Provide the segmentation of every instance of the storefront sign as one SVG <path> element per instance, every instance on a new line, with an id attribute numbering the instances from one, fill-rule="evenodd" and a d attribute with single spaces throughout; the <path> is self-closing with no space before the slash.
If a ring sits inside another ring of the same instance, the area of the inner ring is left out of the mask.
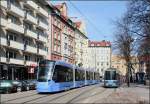
<path id="1" fill-rule="evenodd" d="M 28 71 L 28 73 L 34 73 L 34 68 L 29 68 Z"/>

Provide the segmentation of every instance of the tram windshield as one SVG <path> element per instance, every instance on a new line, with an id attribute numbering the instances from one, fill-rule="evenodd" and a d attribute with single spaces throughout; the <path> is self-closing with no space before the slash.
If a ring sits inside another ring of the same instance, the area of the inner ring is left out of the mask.
<path id="1" fill-rule="evenodd" d="M 104 76 L 105 80 L 116 80 L 116 71 L 105 71 L 105 78 Z"/>
<path id="2" fill-rule="evenodd" d="M 53 68 L 54 64 L 54 61 L 50 61 L 46 60 L 47 61 L 42 61 L 39 63 L 38 74 L 38 81 L 43 82 L 50 80 L 52 77 Z"/>

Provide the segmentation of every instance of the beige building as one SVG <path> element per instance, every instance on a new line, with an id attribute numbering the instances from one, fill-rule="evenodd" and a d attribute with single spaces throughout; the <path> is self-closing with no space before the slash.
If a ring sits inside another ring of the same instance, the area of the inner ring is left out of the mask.
<path id="1" fill-rule="evenodd" d="M 0 15 L 1 13 L 0 20 L 0 68 L 1 78 L 10 79 L 26 79 L 33 78 L 34 76 L 34 72 L 33 68 L 36 66 L 38 61 L 46 57 L 47 55 L 47 49 L 46 45 L 47 41 L 48 21 L 48 12 L 44 1 L 40 0 L 1 0 L 0 3 Z"/>
<path id="2" fill-rule="evenodd" d="M 127 69 L 126 62 L 123 57 L 122 57 L 118 55 L 112 55 L 111 60 L 111 67 L 116 68 L 119 70 L 120 70 L 120 71 L 123 75 L 127 75 L 126 74 Z M 135 69 L 135 73 L 139 70 L 138 59 L 137 57 L 133 56 L 132 58 L 133 68 Z"/>
<path id="3" fill-rule="evenodd" d="M 82 22 L 76 22 L 77 27 L 75 33 L 75 64 L 81 66 L 85 68 L 87 68 L 88 60 L 87 62 L 88 58 L 87 52 L 88 42 L 88 38 L 85 33 L 83 29 L 85 29 L 85 26 L 84 28 Z"/>

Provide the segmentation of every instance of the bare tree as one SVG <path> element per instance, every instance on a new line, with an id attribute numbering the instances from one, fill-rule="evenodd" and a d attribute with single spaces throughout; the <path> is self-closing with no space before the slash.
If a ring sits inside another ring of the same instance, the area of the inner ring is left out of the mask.
<path id="1" fill-rule="evenodd" d="M 131 26 L 130 27 L 130 31 L 141 40 L 138 42 L 137 43 L 138 48 L 137 48 L 139 57 L 143 56 L 149 58 L 150 58 L 150 0 L 133 0 L 131 1 L 130 1 L 128 5 L 128 9 L 127 13 L 128 15 L 127 17 L 130 22 Z M 146 72 L 150 74 L 150 59 L 147 59 L 146 61 L 146 65 L 147 67 Z"/>
<path id="2" fill-rule="evenodd" d="M 141 37 L 142 38 L 146 37 L 150 38 L 150 0 L 131 0 L 133 1 L 129 1 L 128 6 L 128 10 L 127 12 L 128 16 L 128 20 L 129 20 L 131 25 L 130 30 L 133 34 Z"/>
<path id="3" fill-rule="evenodd" d="M 114 41 L 116 49 L 118 50 L 120 55 L 125 59 L 127 67 L 127 80 L 128 78 L 127 83 L 129 87 L 130 76 L 133 74 L 131 74 L 132 70 L 131 69 L 132 65 L 131 62 L 132 54 L 134 50 L 134 38 L 131 32 L 130 31 L 130 23 L 127 17 L 125 15 L 124 17 L 119 20 L 118 20 L 115 22 L 117 31 L 116 30 L 115 37 L 115 41 Z"/>

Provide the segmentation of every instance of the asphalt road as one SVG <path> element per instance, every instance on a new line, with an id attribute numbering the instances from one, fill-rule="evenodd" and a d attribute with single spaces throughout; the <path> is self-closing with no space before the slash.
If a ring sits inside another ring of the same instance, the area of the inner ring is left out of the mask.
<path id="1" fill-rule="evenodd" d="M 98 103 L 101 99 L 105 98 L 117 90 L 114 88 L 103 88 L 102 85 L 98 84 L 96 85 L 86 86 L 84 87 L 70 90 L 57 93 L 49 94 L 51 93 L 45 94 L 39 94 L 34 90 L 22 92 L 7 94 L 2 94 L 1 97 L 1 102 L 4 103 Z"/>

